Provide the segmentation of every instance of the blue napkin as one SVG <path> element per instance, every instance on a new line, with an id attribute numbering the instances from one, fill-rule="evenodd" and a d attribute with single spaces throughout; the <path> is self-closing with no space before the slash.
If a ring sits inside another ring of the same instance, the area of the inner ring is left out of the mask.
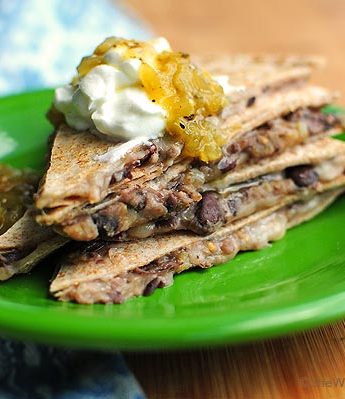
<path id="1" fill-rule="evenodd" d="M 108 36 L 117 36 L 129 38 L 144 39 L 150 37 L 150 31 L 122 5 L 114 0 L 6 0 L 0 0 L 0 95 L 10 93 L 45 87 L 52 87 L 69 82 L 74 75 L 81 57 L 92 53 L 95 47 Z"/>
<path id="2" fill-rule="evenodd" d="M 105 37 L 114 35 L 132 38 L 144 39 L 150 36 L 149 30 L 116 1 L 96 0 L 0 0 L 0 95 L 46 87 L 52 87 L 68 82 L 75 73 L 75 69 L 82 56 L 89 54 Z M 64 349 L 0 339 L 0 399 L 7 399 L 78 399 L 92 399 L 97 398 L 108 399 L 140 399 L 144 397 L 139 385 L 126 366 L 121 354 L 101 352 Z"/>
<path id="3" fill-rule="evenodd" d="M 117 353 L 107 353 L 103 352 L 71 350 L 11 341 L 0 339 L 0 399 L 7 399 L 128 399 L 144 399 L 144 395 L 135 379 L 128 369 L 121 355 Z"/>

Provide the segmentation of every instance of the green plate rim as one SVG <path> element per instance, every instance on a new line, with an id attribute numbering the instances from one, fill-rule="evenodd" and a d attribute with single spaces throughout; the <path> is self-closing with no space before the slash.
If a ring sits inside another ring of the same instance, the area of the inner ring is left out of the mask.
<path id="1" fill-rule="evenodd" d="M 0 329 L 3 336 L 20 339 L 28 339 L 38 342 L 76 347 L 109 348 L 125 350 L 152 350 L 194 348 L 204 346 L 240 343 L 254 340 L 271 338 L 301 331 L 335 321 L 343 318 L 345 314 L 345 292 L 333 296 L 329 296 L 317 301 L 306 302 L 300 305 L 282 308 L 278 310 L 267 312 L 263 315 L 254 311 L 249 319 L 244 322 L 242 313 L 231 316 L 231 327 L 227 316 L 212 316 L 200 318 L 196 320 L 189 318 L 186 329 L 186 320 L 164 320 L 164 327 L 160 328 L 160 321 L 147 319 L 147 325 L 144 329 L 137 326 L 135 320 L 123 320 L 117 322 L 108 318 L 93 320 L 90 324 L 90 317 L 78 316 L 79 331 L 74 328 L 74 315 L 66 316 L 52 311 L 44 312 L 44 319 L 36 317 L 40 310 L 31 306 L 20 305 L 20 309 L 16 309 L 12 304 L 2 302 L 0 314 Z M 170 335 L 164 335 L 168 327 Z M 78 305 L 83 307 L 93 305 Z"/>

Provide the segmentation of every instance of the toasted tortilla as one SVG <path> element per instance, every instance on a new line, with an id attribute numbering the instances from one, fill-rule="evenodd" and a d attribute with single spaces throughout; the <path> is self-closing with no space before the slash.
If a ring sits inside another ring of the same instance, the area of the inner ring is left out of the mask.
<path id="1" fill-rule="evenodd" d="M 307 199 L 304 193 L 298 195 L 288 196 L 278 204 L 268 209 L 253 214 L 246 218 L 241 219 L 221 228 L 216 232 L 208 236 L 201 236 L 187 232 L 177 232 L 145 239 L 141 240 L 137 240 L 121 243 L 104 242 L 102 245 L 102 261 L 101 266 L 93 269 L 85 266 L 90 262 L 91 257 L 87 256 L 83 259 L 77 252 L 65 261 L 62 267 L 63 274 L 68 280 L 70 277 L 73 284 L 74 279 L 86 280 L 96 278 L 107 278 L 142 267 L 165 255 L 177 250 L 187 245 L 206 240 L 232 234 L 232 232 L 269 214 L 278 209 L 302 199 Z M 345 185 L 345 177 L 341 177 L 337 181 L 331 182 L 319 188 L 319 193 L 326 191 L 338 190 Z M 88 253 L 88 246 L 81 246 L 83 252 Z M 70 261 L 71 257 L 73 263 L 77 261 L 76 265 L 70 266 Z"/>
<path id="2" fill-rule="evenodd" d="M 206 190 L 219 190 L 224 189 L 234 184 L 247 181 L 256 177 L 283 170 L 288 167 L 305 164 L 318 164 L 325 160 L 330 159 L 336 156 L 345 154 L 345 142 L 326 137 L 316 141 L 296 146 L 280 154 L 275 157 L 265 158 L 251 165 L 246 165 L 242 168 L 226 174 L 220 179 L 209 182 L 205 187 Z"/>
<path id="3" fill-rule="evenodd" d="M 93 205 L 88 205 L 83 208 L 76 208 L 68 212 L 66 208 L 58 209 L 54 215 L 57 231 L 79 241 L 89 241 L 98 238 L 100 228 L 97 224 L 95 217 L 99 213 L 102 219 L 106 218 L 105 223 L 111 223 L 116 225 L 108 235 L 108 239 L 119 239 L 117 235 L 136 226 L 142 226 L 149 223 L 153 223 L 160 218 L 166 218 L 175 213 L 164 206 L 166 195 L 162 193 L 164 189 L 168 196 L 170 191 L 167 187 L 171 182 L 166 178 L 170 175 L 178 176 L 182 173 L 186 164 L 182 163 L 171 166 L 167 172 L 155 179 L 134 187 L 142 193 L 153 194 L 157 201 L 157 206 L 152 206 L 152 216 L 149 209 L 144 203 L 143 209 L 137 210 L 123 201 L 121 196 L 125 191 L 115 193 L 97 204 Z M 319 164 L 332 158 L 345 156 L 345 142 L 328 138 L 323 138 L 319 140 L 293 147 L 278 155 L 260 160 L 224 174 L 221 179 L 211 181 L 198 188 L 185 206 L 186 211 L 202 198 L 199 192 L 212 191 L 221 192 L 238 183 L 243 183 L 261 176 L 282 171 L 289 167 L 306 164 Z M 171 192 L 183 193 L 184 187 L 183 185 L 178 189 L 171 189 Z M 155 208 L 159 205 L 160 213 L 155 216 Z M 152 225 L 152 234 L 157 230 Z M 128 238 L 124 235 L 120 240 Z M 173 225 L 170 230 L 174 230 Z"/>
<path id="4" fill-rule="evenodd" d="M 211 75 L 216 76 L 223 74 L 231 75 L 231 81 L 235 84 L 243 84 L 247 82 L 246 86 L 256 85 L 261 86 L 269 81 L 279 83 L 289 81 L 291 76 L 303 78 L 310 75 L 316 69 L 324 68 L 326 62 L 325 58 L 319 55 L 294 55 L 272 54 L 247 54 L 243 53 L 231 54 L 217 53 L 215 54 L 209 53 L 207 54 L 193 54 L 191 57 L 193 63 L 202 68 L 207 70 Z"/>
<path id="5" fill-rule="evenodd" d="M 38 262 L 65 244 L 68 240 L 61 236 L 56 234 L 52 229 L 38 225 L 31 210 L 28 210 L 17 222 L 0 237 L 0 281 L 6 280 L 16 274 L 29 272 Z"/>
<path id="6" fill-rule="evenodd" d="M 151 293 L 151 288 L 171 284 L 173 274 L 180 272 L 195 266 L 208 267 L 233 258 L 239 251 L 259 249 L 265 246 L 270 242 L 283 237 L 287 229 L 310 219 L 327 207 L 342 193 L 343 188 L 324 193 L 313 197 L 306 202 L 280 207 L 274 207 L 268 210 L 258 213 L 224 228 L 207 237 L 199 237 L 188 234 L 172 235 L 133 242 L 123 245 L 106 244 L 94 251 L 85 249 L 81 254 L 75 253 L 70 255 L 60 266 L 60 270 L 50 286 L 50 291 L 57 299 L 65 301 L 71 300 L 82 303 L 108 302 L 119 303 L 133 296 Z M 187 261 L 170 270 L 159 269 L 156 273 L 148 267 L 151 263 L 168 256 L 180 256 Z M 159 286 L 157 281 L 158 277 L 161 278 Z"/>
<path id="7" fill-rule="evenodd" d="M 40 188 L 36 196 L 36 207 L 44 212 L 45 208 L 52 208 L 66 206 L 73 206 L 85 202 L 96 203 L 111 191 L 111 180 L 115 172 L 124 168 L 125 159 L 131 153 L 131 158 L 143 151 L 147 144 L 139 143 L 117 157 L 107 156 L 127 143 L 115 143 L 97 137 L 89 132 L 77 132 L 66 125 L 62 125 L 57 129 L 53 140 L 48 169 L 40 184 Z M 135 168 L 131 173 L 131 181 L 144 177 L 143 181 L 152 179 L 163 172 L 175 160 L 173 158 L 141 168 Z M 182 147 L 179 143 L 177 145 L 176 157 L 178 156 Z M 114 185 L 119 189 L 119 185 Z"/>
<path id="8" fill-rule="evenodd" d="M 205 55 L 193 55 L 192 60 L 196 65 L 206 70 L 214 76 L 222 76 L 226 75 L 230 77 L 231 93 L 232 102 L 237 102 L 249 99 L 268 92 L 272 92 L 283 88 L 292 86 L 307 80 L 315 69 L 319 69 L 325 65 L 325 61 L 322 57 L 316 56 L 294 56 L 238 54 L 234 55 L 216 54 L 209 54 Z"/>
<path id="9" fill-rule="evenodd" d="M 59 264 L 59 271 L 53 280 L 50 287 L 50 292 L 54 294 L 65 289 L 73 285 L 77 285 L 95 280 L 104 280 L 111 279 L 126 272 L 142 267 L 171 252 L 176 251 L 184 247 L 206 239 L 206 237 L 201 237 L 191 233 L 185 232 L 184 233 L 163 235 L 142 240 L 137 240 L 118 244 L 107 242 L 100 242 L 98 248 L 101 248 L 100 255 L 93 251 L 93 246 L 82 248 L 72 253 L 61 262 Z M 280 208 L 277 206 L 268 210 L 254 214 L 247 218 L 236 222 L 226 228 L 226 234 L 230 234 L 242 227 L 272 213 L 275 210 Z M 96 257 L 101 260 L 100 265 L 96 265 Z"/>
<path id="10" fill-rule="evenodd" d="M 127 188 L 124 184 L 124 187 L 120 187 L 113 193 L 97 203 L 93 204 L 83 204 L 74 206 L 61 206 L 50 210 L 46 210 L 43 214 L 39 214 L 36 216 L 36 220 L 43 225 L 60 224 L 66 221 L 70 221 L 74 218 L 79 216 L 84 213 L 82 209 L 88 209 L 87 213 L 90 214 L 102 209 L 108 205 L 113 204 L 116 200 L 117 194 Z M 155 175 L 153 174 L 148 177 L 148 175 L 138 178 L 132 181 L 132 185 L 135 187 L 141 187 L 152 186 L 158 190 L 168 183 L 174 178 L 188 169 L 190 164 L 190 160 L 185 160 L 171 166 L 163 174 L 157 171 Z"/>
<path id="11" fill-rule="evenodd" d="M 226 107 L 223 111 L 222 116 L 219 122 L 222 129 L 224 129 L 227 133 L 228 142 L 230 142 L 240 135 L 261 125 L 272 119 L 296 110 L 302 107 L 320 107 L 330 103 L 337 98 L 337 94 L 321 87 L 309 85 L 299 88 L 281 92 L 275 92 L 270 95 L 259 98 L 253 106 L 248 108 L 243 112 L 228 116 L 228 110 Z"/>

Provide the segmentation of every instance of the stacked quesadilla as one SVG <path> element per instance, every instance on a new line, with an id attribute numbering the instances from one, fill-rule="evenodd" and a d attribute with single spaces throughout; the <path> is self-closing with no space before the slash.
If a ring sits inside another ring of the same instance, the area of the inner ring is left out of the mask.
<path id="1" fill-rule="evenodd" d="M 336 99 L 334 93 L 307 82 L 313 70 L 321 64 L 320 59 L 304 57 L 258 57 L 241 55 L 228 57 L 195 58 L 194 64 L 207 70 L 222 87 L 227 100 L 220 112 L 198 119 L 193 115 L 186 115 L 178 121 L 181 129 L 210 128 L 223 132 L 220 156 L 209 160 L 186 151 L 184 141 L 168 134 L 142 141 L 138 125 L 138 138 L 123 142 L 108 140 L 94 127 L 76 131 L 54 106 L 48 115 L 56 128 L 51 144 L 49 165 L 35 197 L 35 222 L 31 213 L 30 222 L 47 232 L 47 247 L 55 248 L 71 239 L 67 256 L 61 257 L 57 274 L 51 284 L 50 293 L 58 299 L 83 303 L 120 303 L 133 296 L 151 294 L 156 288 L 173 284 L 173 275 L 194 267 L 207 268 L 233 258 L 240 251 L 259 249 L 282 237 L 287 229 L 312 218 L 335 200 L 343 191 L 345 184 L 345 143 L 331 137 L 342 132 L 342 122 L 336 114 L 324 112 L 323 107 Z M 14 273 L 13 265 L 7 264 L 7 269 Z M 0 263 L 0 271 L 5 267 Z"/>
<path id="2" fill-rule="evenodd" d="M 203 237 L 186 233 L 164 235 L 139 241 L 118 244 L 101 241 L 89 245 L 78 251 L 71 251 L 70 255 L 62 262 L 61 267 L 50 288 L 51 293 L 58 299 L 64 301 L 74 301 L 80 303 L 120 303 L 134 296 L 151 295 L 156 288 L 172 285 L 174 274 L 180 273 L 194 267 L 207 268 L 234 258 L 239 251 L 258 250 L 267 246 L 270 242 L 281 239 L 285 235 L 286 230 L 312 218 L 332 203 L 343 190 L 330 190 L 332 191 L 317 195 L 306 202 L 297 202 L 281 208 L 277 206 L 258 213 L 229 225 L 210 235 Z"/>
<path id="3" fill-rule="evenodd" d="M 268 190 L 282 180 L 277 175 L 288 167 L 306 163 L 315 163 L 334 156 L 326 153 L 324 157 L 314 151 L 332 149 L 336 153 L 343 144 L 324 138 L 341 131 L 341 124 L 337 116 L 323 114 L 320 108 L 334 100 L 334 94 L 326 90 L 305 84 L 306 74 L 311 71 L 312 61 L 291 59 L 253 58 L 235 57 L 226 63 L 221 76 L 225 76 L 229 63 L 230 79 L 234 83 L 228 91 L 229 104 L 220 115 L 213 117 L 214 122 L 226 131 L 227 139 L 222 156 L 217 162 L 205 163 L 182 155 L 183 143 L 174 140 L 168 136 L 138 144 L 130 142 L 115 144 L 86 132 L 77 132 L 64 124 L 58 125 L 51 153 L 50 165 L 36 198 L 36 207 L 41 211 L 36 220 L 41 224 L 52 226 L 58 231 L 74 240 L 89 241 L 99 238 L 121 241 L 126 239 L 143 238 L 163 230 L 190 229 L 198 233 L 209 233 L 216 227 L 212 221 L 200 221 L 195 214 L 215 194 L 229 201 L 234 195 L 237 185 L 249 181 L 256 186 L 263 175 Z M 224 223 L 230 222 L 231 216 L 224 218 Z M 310 148 L 300 147 L 306 143 L 310 144 Z M 284 184 L 284 191 L 292 190 Z M 327 141 L 317 144 L 319 138 Z M 203 193 L 207 193 L 203 202 Z"/>

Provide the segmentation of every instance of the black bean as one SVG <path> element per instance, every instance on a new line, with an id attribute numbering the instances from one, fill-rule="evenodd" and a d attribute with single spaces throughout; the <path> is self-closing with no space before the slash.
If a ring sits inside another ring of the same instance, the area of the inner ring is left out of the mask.
<path id="1" fill-rule="evenodd" d="M 260 125 L 258 129 L 263 130 L 268 130 L 272 129 L 273 125 L 273 122 L 271 121 L 267 121 L 267 122 L 261 125 Z"/>
<path id="2" fill-rule="evenodd" d="M 247 107 L 249 107 L 253 106 L 256 100 L 256 97 L 254 96 L 252 97 L 250 97 L 247 101 Z"/>
<path id="3" fill-rule="evenodd" d="M 149 160 L 152 156 L 157 150 L 157 146 L 153 143 L 152 142 L 148 148 L 148 152 L 140 161 L 140 165 L 138 166 L 141 166 L 149 161 Z"/>
<path id="4" fill-rule="evenodd" d="M 214 225 L 222 219 L 223 215 L 222 208 L 221 210 L 219 199 L 217 193 L 209 191 L 203 194 L 203 198 L 198 204 L 196 212 L 196 216 L 198 220 L 201 225 Z"/>
<path id="5" fill-rule="evenodd" d="M 287 177 L 293 180 L 296 185 L 300 187 L 307 187 L 312 185 L 318 181 L 319 177 L 318 173 L 314 170 L 313 166 L 309 165 L 300 165 L 302 166 L 298 166 L 287 168 L 285 172 L 286 176 Z"/>
<path id="6" fill-rule="evenodd" d="M 288 112 L 290 113 L 285 114 L 283 117 L 284 120 L 289 121 L 293 120 L 294 116 L 294 113 L 292 112 Z"/>
<path id="7" fill-rule="evenodd" d="M 307 125 L 309 133 L 312 135 L 316 135 L 328 130 L 335 126 L 339 122 L 335 116 L 331 114 L 327 115 L 323 114 L 319 112 L 315 113 L 309 112 L 310 113 L 305 113 L 304 118 L 301 120 L 304 120 Z"/>
<path id="8" fill-rule="evenodd" d="M 147 296 L 151 295 L 160 284 L 161 283 L 160 279 L 156 277 L 147 284 L 142 295 Z"/>
<path id="9" fill-rule="evenodd" d="M 223 173 L 225 173 L 235 168 L 237 163 L 237 160 L 233 157 L 224 156 L 219 162 L 218 165 L 218 169 Z"/>
<path id="10" fill-rule="evenodd" d="M 242 148 L 240 144 L 237 142 L 229 144 L 226 150 L 227 154 L 231 155 L 234 154 L 238 153 L 242 151 Z"/>
<path id="11" fill-rule="evenodd" d="M 123 172 L 123 177 L 128 179 L 132 179 L 133 178 L 132 173 L 132 166 L 125 166 Z"/>
<path id="12" fill-rule="evenodd" d="M 168 211 L 168 212 L 172 212 L 172 211 L 176 210 L 179 204 L 178 199 L 172 192 L 171 194 L 169 194 L 165 201 L 165 204 L 164 204 Z"/>
<path id="13" fill-rule="evenodd" d="M 104 239 L 112 237 L 116 234 L 118 226 L 118 222 L 116 218 L 108 216 L 108 215 L 97 214 L 92 216 L 93 220 L 97 227 L 98 231 L 100 237 Z"/>
<path id="14" fill-rule="evenodd" d="M 283 117 L 286 121 L 293 122 L 303 121 L 306 125 L 310 135 L 316 135 L 328 130 L 340 123 L 339 119 L 336 115 L 332 114 L 324 114 L 318 109 L 302 108 L 294 112 L 291 112 Z"/>

